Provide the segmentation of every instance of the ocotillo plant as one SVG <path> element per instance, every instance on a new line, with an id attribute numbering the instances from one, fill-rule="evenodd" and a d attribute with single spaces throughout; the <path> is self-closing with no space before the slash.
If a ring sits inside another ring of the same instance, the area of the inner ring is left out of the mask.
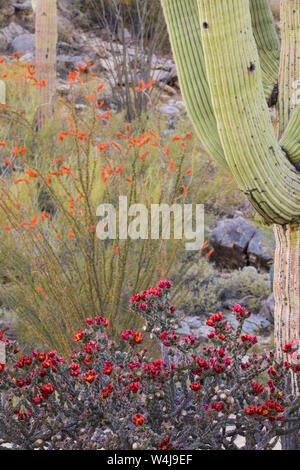
<path id="1" fill-rule="evenodd" d="M 162 0 L 171 43 L 176 62 L 183 95 L 191 118 L 201 140 L 210 154 L 222 165 L 232 172 L 238 185 L 267 224 L 274 224 L 276 243 L 274 283 L 275 305 L 275 338 L 279 355 L 284 342 L 300 338 L 300 152 L 299 137 L 300 115 L 299 85 L 300 73 L 300 0 L 281 0 L 281 50 L 267 0 Z M 271 121 L 268 106 L 277 103 L 278 112 L 278 130 L 276 136 Z"/>
<path id="2" fill-rule="evenodd" d="M 55 92 L 56 88 L 55 84 L 56 78 L 56 55 L 57 33 L 57 9 L 56 0 L 37 0 L 31 2 L 36 15 L 35 36 L 35 43 L 37 67 L 37 77 L 39 81 L 46 80 L 46 86 L 41 87 L 37 87 L 38 118 L 38 127 L 41 127 L 47 118 L 51 117 L 53 113 Z"/>

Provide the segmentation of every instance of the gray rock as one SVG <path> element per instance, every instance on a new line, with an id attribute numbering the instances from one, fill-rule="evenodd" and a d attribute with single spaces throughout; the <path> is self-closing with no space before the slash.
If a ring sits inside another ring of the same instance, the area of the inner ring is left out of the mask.
<path id="1" fill-rule="evenodd" d="M 246 219 L 238 212 L 233 219 L 223 219 L 219 221 L 215 229 L 210 232 L 210 240 L 212 245 L 215 250 L 212 257 L 219 266 L 232 269 L 241 268 L 251 264 L 263 270 L 267 271 L 270 269 L 273 256 L 274 246 L 274 240 L 264 232 L 255 228 L 250 221 Z"/>
<path id="2" fill-rule="evenodd" d="M 187 317 L 183 320 L 181 322 L 180 328 L 176 331 L 180 334 L 186 336 L 190 334 L 195 337 L 199 340 L 203 342 L 208 342 L 207 334 L 213 330 L 206 325 L 206 319 L 203 317 L 192 316 L 194 317 Z"/>
<path id="3" fill-rule="evenodd" d="M 254 235 L 250 241 L 248 247 L 247 251 L 249 258 L 250 263 L 264 269 L 270 269 L 270 264 L 272 264 L 273 255 L 275 246 L 274 239 L 269 237 L 264 231 L 258 230 Z"/>
<path id="4" fill-rule="evenodd" d="M 10 43 L 9 42 L 3 33 L 0 32 L 0 50 L 4 52 L 5 51 L 7 51 Z"/>
<path id="5" fill-rule="evenodd" d="M 31 11 L 32 9 L 32 1 L 30 0 L 26 0 L 25 2 L 21 3 L 13 3 L 13 7 L 14 7 L 16 11 Z"/>
<path id="6" fill-rule="evenodd" d="M 275 304 L 274 294 L 272 292 L 268 298 L 262 301 L 260 310 L 259 315 L 266 319 L 270 322 L 272 323 L 274 322 L 274 318 Z"/>
<path id="7" fill-rule="evenodd" d="M 231 310 L 232 306 L 236 304 L 238 304 L 242 306 L 242 307 L 249 308 L 249 304 L 251 300 L 256 298 L 252 295 L 248 295 L 241 299 L 232 299 L 234 298 L 224 300 L 222 303 L 222 307 L 227 309 Z"/>
<path id="8" fill-rule="evenodd" d="M 16 37 L 26 33 L 26 31 L 20 25 L 13 22 L 7 26 L 0 30 L 1 34 L 3 34 L 9 43 L 11 43 Z"/>
<path id="9" fill-rule="evenodd" d="M 260 333 L 264 335 L 269 334 L 272 327 L 271 323 L 265 318 L 260 315 L 256 315 L 252 314 L 249 318 L 246 319 L 243 326 L 243 330 L 242 330 L 244 334 L 255 335 Z M 237 327 L 238 323 L 234 313 L 226 314 L 224 316 L 227 320 L 233 327 Z"/>
<path id="10" fill-rule="evenodd" d="M 180 328 L 177 329 L 177 333 L 182 335 L 186 335 L 191 334 L 191 330 L 188 324 L 184 321 L 182 321 L 181 324 Z"/>
<path id="11" fill-rule="evenodd" d="M 247 248 L 250 241 L 256 231 L 252 224 L 241 216 L 231 219 L 223 219 L 219 221 L 215 229 L 210 232 L 210 240 L 214 249 L 213 258 L 221 267 L 234 268 L 239 268 L 245 266 L 247 263 Z"/>
<path id="12" fill-rule="evenodd" d="M 30 53 L 34 53 L 35 49 L 35 34 L 26 33 L 19 36 L 18 36 L 12 41 L 11 46 L 12 51 L 15 52 L 17 51 L 22 54 L 30 52 Z"/>
<path id="13" fill-rule="evenodd" d="M 178 107 L 169 105 L 163 105 L 158 109 L 159 113 L 168 115 L 173 116 L 177 116 L 179 114 L 179 110 Z"/>

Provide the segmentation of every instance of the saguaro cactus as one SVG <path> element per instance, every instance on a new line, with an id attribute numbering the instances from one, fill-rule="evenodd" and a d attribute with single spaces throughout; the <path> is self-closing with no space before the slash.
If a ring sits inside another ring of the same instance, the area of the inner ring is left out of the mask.
<path id="1" fill-rule="evenodd" d="M 200 138 L 210 154 L 221 164 L 232 172 L 239 187 L 268 224 L 274 224 L 276 243 L 274 286 L 276 308 L 275 315 L 275 332 L 278 354 L 282 352 L 282 346 L 289 341 L 300 337 L 300 144 L 299 136 L 300 120 L 300 100 L 297 91 L 300 85 L 300 0 L 281 0 L 281 21 L 282 39 L 280 48 L 267 0 L 162 0 L 171 43 L 176 62 L 183 95 L 188 111 Z M 276 103 L 278 97 L 278 135 L 276 135 L 270 117 L 268 105 Z"/>
<path id="2" fill-rule="evenodd" d="M 41 127 L 47 118 L 51 117 L 53 113 L 56 84 L 56 55 L 57 33 L 57 9 L 56 0 L 36 0 L 32 2 L 36 17 L 35 44 L 37 67 L 37 77 L 39 81 L 46 80 L 47 84 L 45 87 L 37 87 L 38 99 L 38 126 Z"/>

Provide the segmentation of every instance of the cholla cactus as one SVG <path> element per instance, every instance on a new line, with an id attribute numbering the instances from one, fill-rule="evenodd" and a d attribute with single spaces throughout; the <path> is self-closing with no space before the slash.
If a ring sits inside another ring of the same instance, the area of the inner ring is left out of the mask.
<path id="1" fill-rule="evenodd" d="M 299 133 L 300 117 L 299 92 L 297 97 L 300 74 L 299 50 L 300 46 L 300 0 L 281 0 L 281 28 L 282 34 L 281 51 L 267 0 L 162 0 L 172 47 L 176 62 L 183 95 L 191 118 L 201 140 L 210 154 L 233 174 L 239 186 L 266 223 L 274 224 L 277 246 L 275 258 L 274 290 L 276 303 L 275 322 L 275 335 L 279 352 L 286 342 L 300 337 L 300 175 L 299 170 L 300 156 Z M 268 105 L 272 105 L 278 102 L 278 131 L 276 136 L 270 117 Z"/>
<path id="2" fill-rule="evenodd" d="M 56 54 L 57 32 L 57 9 L 56 0 L 37 0 L 32 2 L 33 9 L 35 10 L 36 18 L 35 44 L 36 48 L 37 73 L 39 81 L 46 80 L 47 85 L 41 88 L 37 87 L 38 97 L 38 126 L 42 126 L 46 119 L 52 116 L 53 112 L 56 86 Z"/>

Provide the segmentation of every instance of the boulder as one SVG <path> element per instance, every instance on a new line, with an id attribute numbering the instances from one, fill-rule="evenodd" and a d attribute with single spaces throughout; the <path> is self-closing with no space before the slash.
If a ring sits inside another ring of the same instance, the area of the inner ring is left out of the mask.
<path id="1" fill-rule="evenodd" d="M 275 244 L 273 238 L 262 231 L 255 228 L 250 221 L 246 219 L 238 212 L 236 217 L 232 219 L 227 218 L 220 220 L 217 224 L 216 228 L 211 231 L 210 236 L 210 241 L 215 251 L 212 257 L 221 268 L 235 269 L 250 265 L 254 266 L 265 271 L 269 271 L 271 267 Z"/>
<path id="2" fill-rule="evenodd" d="M 220 267 L 233 268 L 240 268 L 248 264 L 247 253 L 247 249 L 250 242 L 256 231 L 252 224 L 247 220 L 240 216 L 233 219 L 223 219 L 219 221 L 215 229 L 210 232 L 210 241 L 214 249 L 213 258 Z"/>
<path id="3" fill-rule="evenodd" d="M 6 38 L 9 43 L 9 44 L 17 37 L 25 33 L 26 33 L 25 29 L 20 25 L 16 23 L 12 22 L 7 26 L 2 29 L 1 29 L 0 33 Z"/>
<path id="4" fill-rule="evenodd" d="M 262 301 L 261 306 L 261 308 L 259 314 L 262 317 L 266 319 L 272 323 L 274 322 L 274 318 L 275 304 L 274 294 L 272 292 L 269 297 Z"/>
<path id="5" fill-rule="evenodd" d="M 22 54 L 29 53 L 34 53 L 35 49 L 35 34 L 26 33 L 19 36 L 18 36 L 12 41 L 11 46 L 12 51 L 15 52 L 17 51 Z"/>
<path id="6" fill-rule="evenodd" d="M 9 47 L 9 42 L 3 33 L 0 32 L 0 51 L 3 52 L 7 51 Z"/>
<path id="7" fill-rule="evenodd" d="M 168 115 L 172 116 L 176 116 L 179 114 L 179 110 L 178 107 L 170 105 L 163 105 L 158 109 L 159 113 Z"/>
<path id="8" fill-rule="evenodd" d="M 274 250 L 275 246 L 274 239 L 269 237 L 264 231 L 258 230 L 254 235 L 250 241 L 248 247 L 247 251 L 249 259 L 250 264 L 254 265 L 265 270 L 269 269 L 272 263 Z"/>
<path id="9" fill-rule="evenodd" d="M 264 335 L 268 335 L 272 331 L 273 327 L 270 321 L 260 315 L 253 314 L 244 321 L 242 332 L 243 334 L 254 335 L 260 334 Z M 234 313 L 224 314 L 224 318 L 229 322 L 227 323 L 231 324 L 235 329 L 238 325 L 238 321 L 237 321 Z"/>
<path id="10" fill-rule="evenodd" d="M 32 0 L 27 0 L 22 3 L 16 3 L 18 2 L 13 3 L 13 6 L 17 12 L 20 11 L 32 11 L 33 9 Z"/>

